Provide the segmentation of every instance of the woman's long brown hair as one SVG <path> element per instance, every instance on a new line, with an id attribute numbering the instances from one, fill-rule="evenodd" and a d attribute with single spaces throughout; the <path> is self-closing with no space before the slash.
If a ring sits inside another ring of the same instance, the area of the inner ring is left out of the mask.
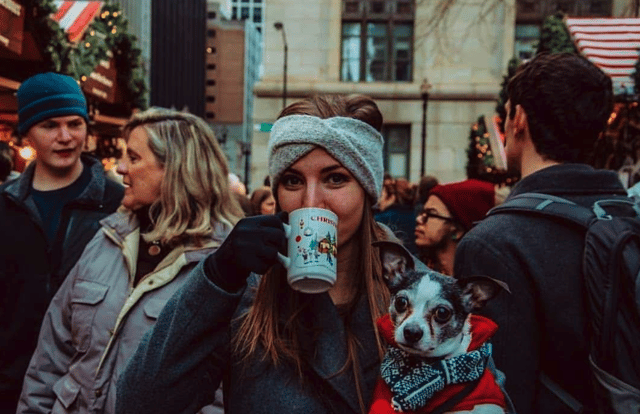
<path id="1" fill-rule="evenodd" d="M 291 363 L 295 366 L 301 379 L 304 380 L 304 362 L 301 345 L 304 335 L 308 334 L 301 316 L 305 305 L 302 295 L 289 287 L 286 280 L 286 272 L 281 266 L 277 265 L 263 276 L 255 294 L 255 301 L 246 314 L 242 316 L 237 334 L 233 339 L 233 350 L 245 360 L 256 356 L 277 365 L 284 362 Z M 363 208 L 363 218 L 359 230 L 353 237 L 359 237 L 357 248 L 360 256 L 351 258 L 359 264 L 354 277 L 359 278 L 354 281 L 355 293 L 346 305 L 345 323 L 348 357 L 344 365 L 335 375 L 339 375 L 346 370 L 352 369 L 361 410 L 365 414 L 367 403 L 363 399 L 357 354 L 358 348 L 362 347 L 351 327 L 350 322 L 355 312 L 357 302 L 365 294 L 369 304 L 372 325 L 377 334 L 376 320 L 388 311 L 389 295 L 382 274 L 382 268 L 377 250 L 372 246 L 373 242 L 387 239 L 386 232 L 373 220 L 372 201 L 366 196 Z M 294 104 L 284 109 L 281 116 L 302 113 L 327 118 L 333 116 L 350 116 L 369 123 L 379 130 L 382 124 L 382 118 L 376 106 L 370 98 L 359 96 L 351 97 L 316 97 Z M 376 336 L 379 358 L 383 356 L 384 346 L 378 335 Z M 287 294 L 288 300 L 283 302 L 283 294 Z"/>

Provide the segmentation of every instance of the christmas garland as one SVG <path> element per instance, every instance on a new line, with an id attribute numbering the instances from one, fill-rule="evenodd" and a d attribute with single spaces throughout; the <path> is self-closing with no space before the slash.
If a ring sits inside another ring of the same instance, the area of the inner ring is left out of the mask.
<path id="1" fill-rule="evenodd" d="M 468 160 L 466 168 L 467 174 L 467 178 L 473 178 L 501 185 L 512 185 L 519 179 L 519 175 L 512 171 L 507 171 L 499 169 L 495 166 L 495 160 L 491 148 L 489 134 L 484 116 L 480 116 L 477 122 L 473 124 L 470 133 L 470 142 L 467 150 Z"/>
<path id="2" fill-rule="evenodd" d="M 25 0 L 25 8 L 32 11 L 32 16 L 27 15 L 24 29 L 32 32 L 43 54 L 45 70 L 54 71 L 67 74 L 79 80 L 85 80 L 102 60 L 109 60 L 109 54 L 113 53 L 117 70 L 118 82 L 122 89 L 125 103 L 133 108 L 145 109 L 146 105 L 146 91 L 145 72 L 141 57 L 141 51 L 135 44 L 137 40 L 135 36 L 127 32 L 128 22 L 117 4 L 105 4 L 98 15 L 89 26 L 82 40 L 76 45 L 69 42 L 64 31 L 57 22 L 49 17 L 57 10 L 53 0 Z"/>

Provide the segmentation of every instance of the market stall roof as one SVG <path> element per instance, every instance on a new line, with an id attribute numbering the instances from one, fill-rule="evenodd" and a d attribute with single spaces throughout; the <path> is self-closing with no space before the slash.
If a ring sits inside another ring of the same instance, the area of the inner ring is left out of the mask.
<path id="1" fill-rule="evenodd" d="M 634 66 L 639 59 L 640 37 L 640 18 L 602 18 L 566 18 L 565 23 L 578 50 L 592 62 L 599 67 L 612 78 L 615 94 L 634 93 L 634 82 L 631 76 L 635 70 Z"/>
<path id="2" fill-rule="evenodd" d="M 103 1 L 69 1 L 55 0 L 54 2 L 57 8 L 57 12 L 53 14 L 52 18 L 59 23 L 62 28 L 67 32 L 70 41 L 77 42 L 82 39 L 84 33 L 95 17 L 100 11 L 104 3 Z"/>

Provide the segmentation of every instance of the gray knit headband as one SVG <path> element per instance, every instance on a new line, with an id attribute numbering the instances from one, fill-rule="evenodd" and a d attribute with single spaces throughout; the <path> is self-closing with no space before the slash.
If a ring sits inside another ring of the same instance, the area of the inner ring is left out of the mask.
<path id="1" fill-rule="evenodd" d="M 279 119 L 273 125 L 268 145 L 268 156 L 269 170 L 273 192 L 276 194 L 278 183 L 283 172 L 298 160 L 316 147 L 321 147 L 352 173 L 375 204 L 381 195 L 384 169 L 383 164 L 383 137 L 375 128 L 364 122 L 353 118 L 343 117 L 335 117 L 323 119 L 314 116 L 302 115 L 290 115 Z"/>

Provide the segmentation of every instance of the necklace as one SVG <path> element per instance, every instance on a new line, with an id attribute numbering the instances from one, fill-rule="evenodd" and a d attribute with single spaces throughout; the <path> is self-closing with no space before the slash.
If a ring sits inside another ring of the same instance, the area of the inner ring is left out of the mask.
<path id="1" fill-rule="evenodd" d="M 156 240 L 151 242 L 148 248 L 148 254 L 151 256 L 156 256 L 161 253 L 161 249 L 160 242 Z"/>

